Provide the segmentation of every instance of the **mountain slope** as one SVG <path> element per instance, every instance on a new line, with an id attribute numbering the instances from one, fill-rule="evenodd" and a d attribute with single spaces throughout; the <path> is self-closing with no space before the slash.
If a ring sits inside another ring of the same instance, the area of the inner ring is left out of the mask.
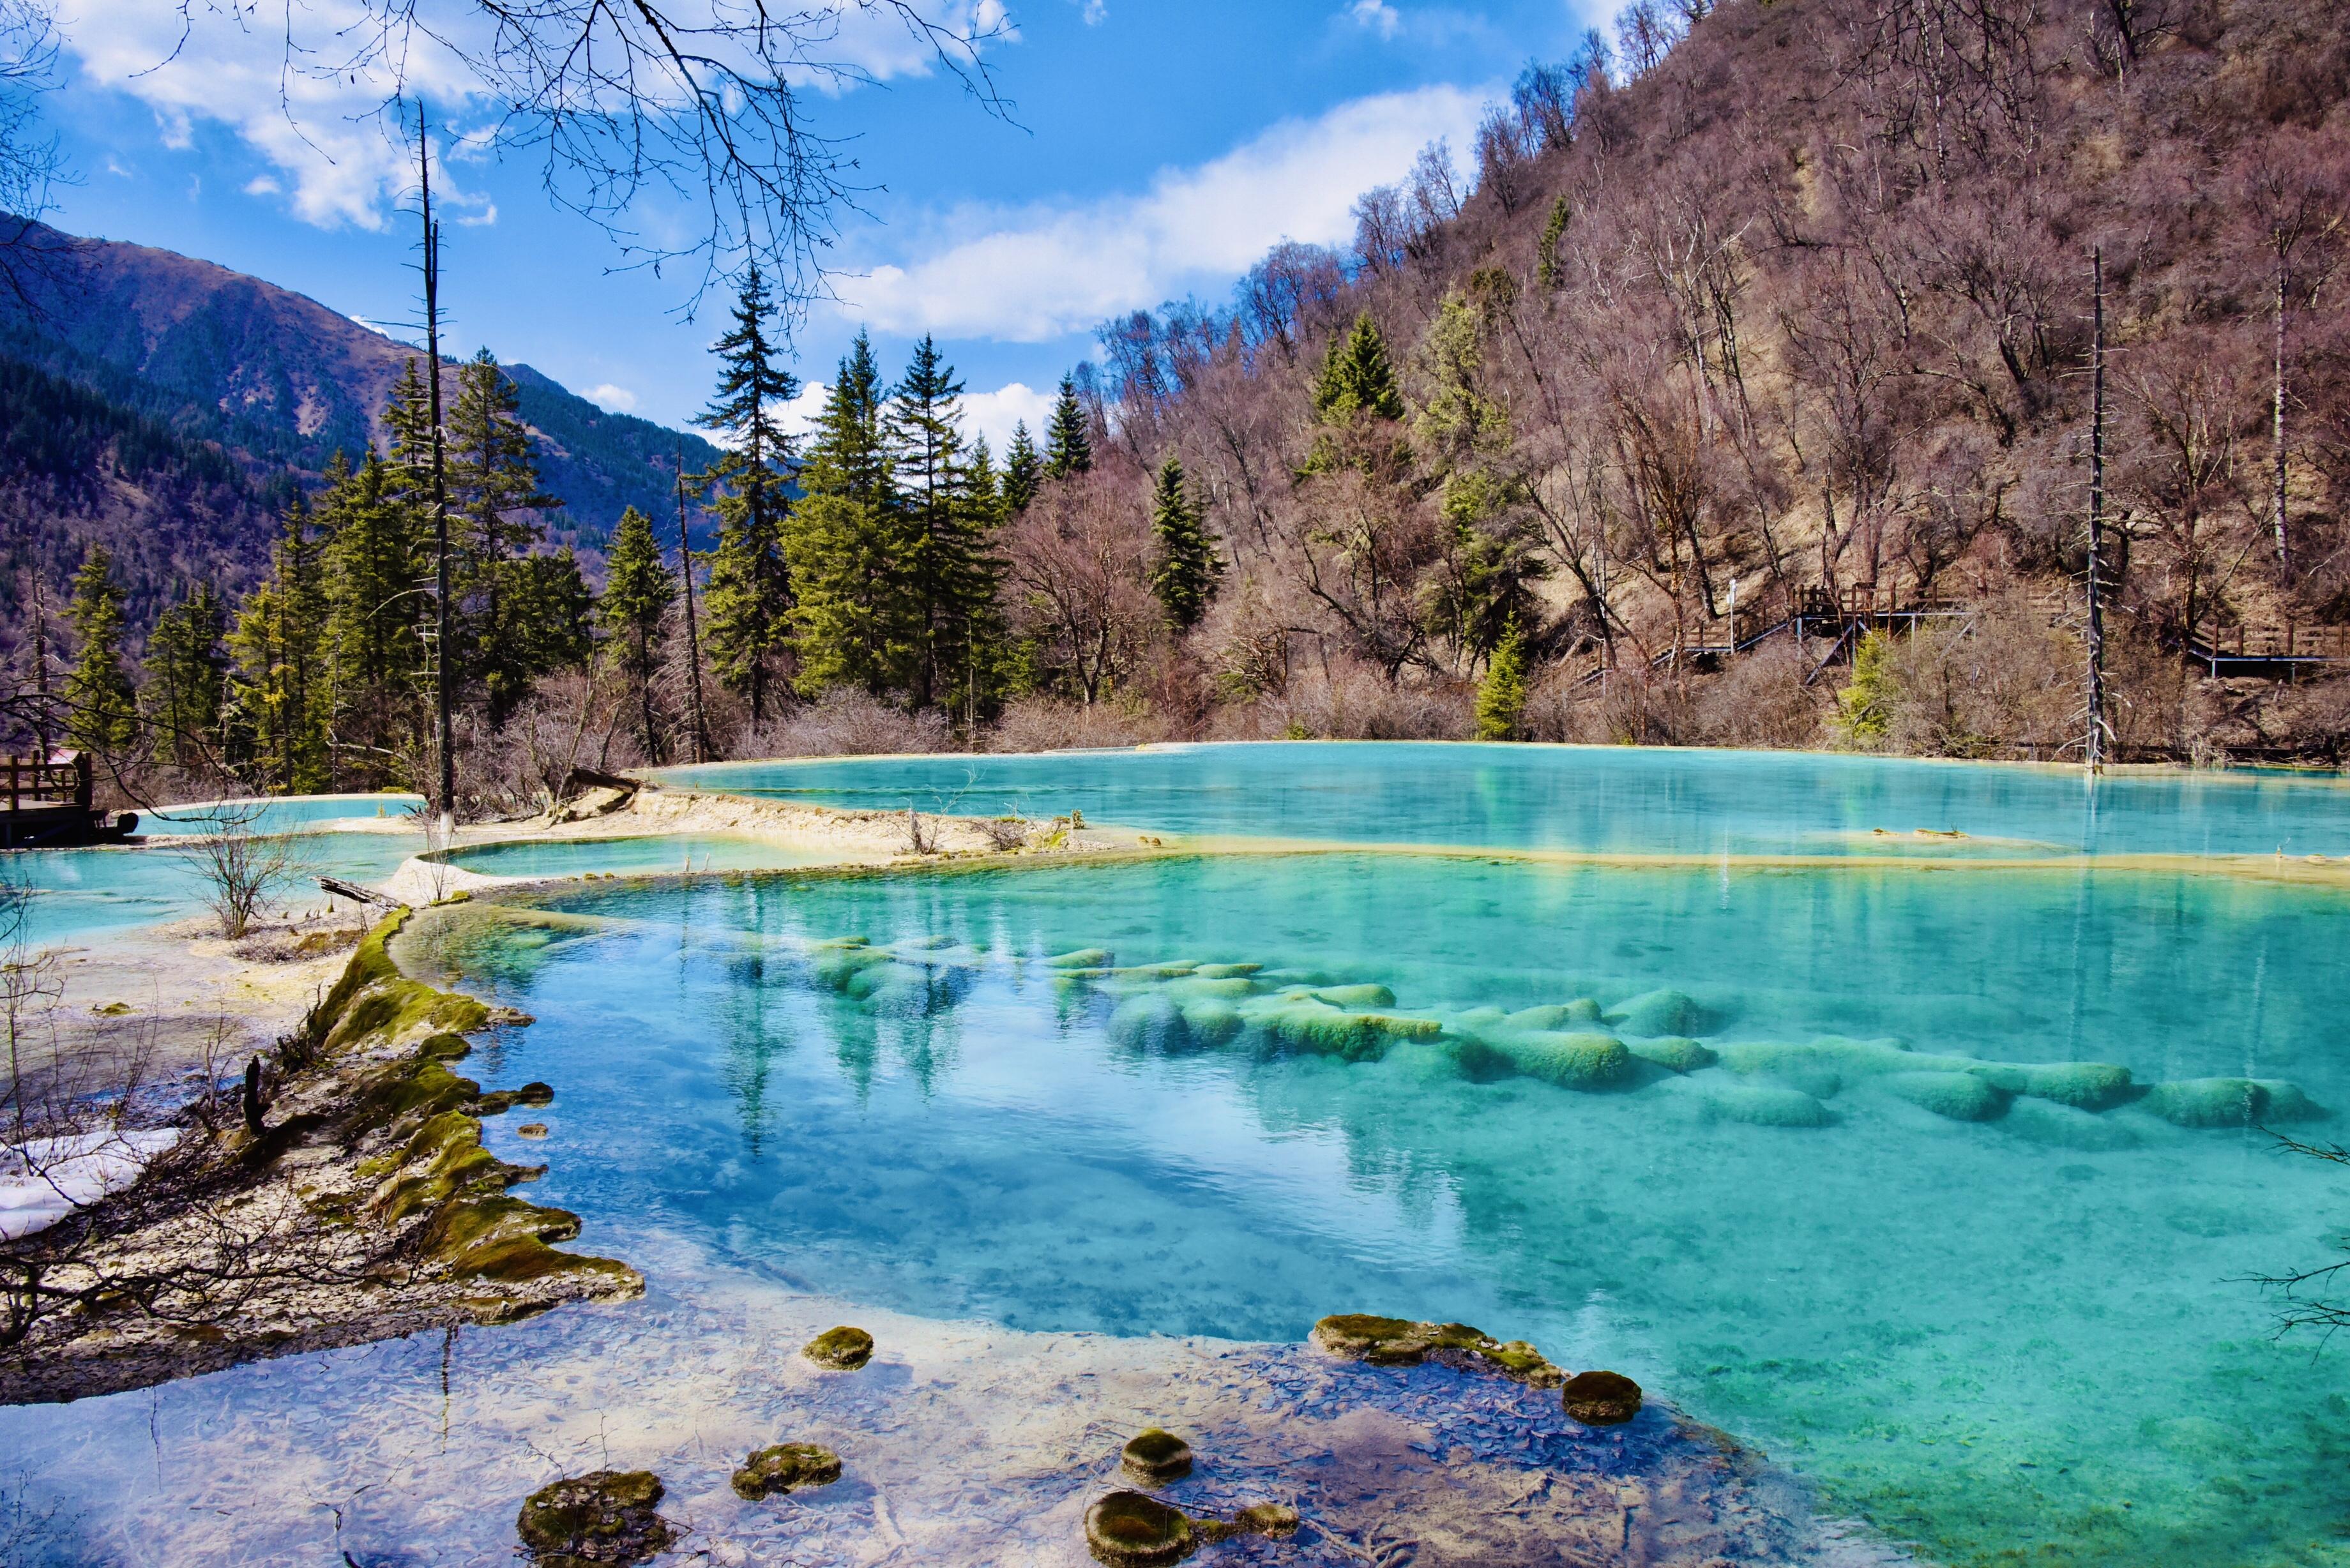
<path id="1" fill-rule="evenodd" d="M 0 543 L 13 567 L 40 563 L 52 584 L 89 539 L 103 540 L 123 558 L 138 621 L 174 576 L 200 573 L 236 586 L 263 566 L 270 515 L 288 485 L 311 483 L 336 452 L 382 443 L 384 399 L 416 350 L 301 295 L 212 264 L 152 247 L 80 238 L 36 224 L 26 241 L 26 298 L 0 297 L 0 348 L 15 389 L 72 387 L 88 413 L 74 441 L 52 448 L 39 472 L 15 463 L 0 476 L 0 524 L 15 536 Z M 594 547 L 631 504 L 662 517 L 673 514 L 676 460 L 706 468 L 719 454 L 706 441 L 598 408 L 528 366 L 510 367 L 535 438 L 545 488 L 567 504 L 550 523 L 557 535 Z M 203 467 L 193 449 L 206 448 L 235 472 L 229 489 L 215 483 L 203 500 L 170 475 Z M 78 473 L 57 467 L 68 447 L 84 466 Z M 194 445 L 160 457 L 162 437 Z"/>

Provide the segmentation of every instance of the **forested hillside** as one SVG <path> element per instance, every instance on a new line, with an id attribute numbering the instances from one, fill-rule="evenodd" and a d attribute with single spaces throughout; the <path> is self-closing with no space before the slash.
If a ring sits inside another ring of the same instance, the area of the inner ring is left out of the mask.
<path id="1" fill-rule="evenodd" d="M 187 589 L 142 656 L 123 632 L 121 563 L 87 555 L 46 653 L 55 722 L 125 763 L 272 788 L 427 781 L 436 681 L 460 704 L 458 806 L 474 812 L 533 805 L 571 769 L 724 754 L 1292 736 L 1432 737 L 1817 746 L 1990 757 L 2147 759 L 2339 759 L 2350 744 L 2350 26 L 2309 0 L 1640 0 L 1567 61 L 1531 64 L 1467 150 L 1429 148 L 1407 180 L 1363 197 L 1350 249 L 1276 248 L 1223 304 L 1179 303 L 1108 324 L 1041 430 L 993 452 L 964 431 L 960 378 L 928 339 L 893 379 L 860 335 L 805 434 L 777 422 L 798 391 L 765 279 L 743 278 L 701 425 L 724 442 L 705 469 L 716 536 L 681 558 L 662 461 L 637 423 L 583 412 L 533 373 L 478 360 L 453 371 L 451 634 L 436 665 L 428 437 L 414 381 L 364 407 L 387 456 L 335 472 L 315 506 L 282 509 L 241 604 Z M 183 440 L 172 408 L 93 410 L 65 400 L 38 451 L 115 453 L 79 491 L 172 530 L 248 528 L 260 503 Z M 265 354 L 236 392 L 210 388 L 200 411 L 308 441 L 346 414 Z M 542 513 L 562 464 L 608 473 L 619 514 L 600 597 Z"/>
<path id="2" fill-rule="evenodd" d="M 1201 630 L 1156 657 L 1138 609 L 1134 678 L 1158 682 L 1162 710 L 1259 729 L 1293 708 L 1305 726 L 1461 732 L 1464 691 L 1506 647 L 1531 663 L 1513 732 L 1593 739 L 1860 744 L 2076 756 L 2085 729 L 2095 254 L 2106 270 L 2104 607 L 2115 730 L 2126 753 L 2339 745 L 2343 702 L 2321 688 L 2193 680 L 2190 650 L 2350 620 L 2342 505 L 2350 473 L 2350 382 L 2342 304 L 2350 32 L 2336 6 L 2293 0 L 1642 0 L 1618 23 L 1618 47 L 1529 70 L 1461 162 L 1433 149 L 1407 182 L 1367 198 L 1351 254 L 1287 248 L 1265 259 L 1227 309 L 1175 306 L 1108 327 L 1101 412 L 1115 457 L 1086 483 L 1125 497 L 1126 549 L 1145 556 L 1147 477 L 1177 453 L 1221 536 L 1229 570 Z M 1886 625 L 1841 708 L 1825 701 L 1846 674 L 1782 637 L 1733 658 L 1711 653 L 1782 620 L 1804 588 L 1946 613 Z"/>

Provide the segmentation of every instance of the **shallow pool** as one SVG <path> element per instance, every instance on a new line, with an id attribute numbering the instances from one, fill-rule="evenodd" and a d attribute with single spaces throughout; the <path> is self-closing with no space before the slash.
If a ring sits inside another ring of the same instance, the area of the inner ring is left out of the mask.
<path id="1" fill-rule="evenodd" d="M 462 847 L 445 852 L 439 857 L 464 869 L 492 876 L 540 878 L 714 870 L 770 870 L 797 868 L 824 863 L 828 857 L 747 836 L 711 834 L 660 836 L 614 837 L 566 840 L 520 840 Z"/>
<path id="2" fill-rule="evenodd" d="M 1633 854 L 2028 856 L 2134 853 L 2350 855 L 2350 784 L 2335 776 L 2244 773 L 2108 775 L 2091 791 L 2077 770 L 1808 753 L 1467 744 L 1312 742 L 1156 747 L 1119 752 L 733 763 L 670 770 L 657 776 L 679 785 L 847 806 L 1050 816 L 1078 809 L 1091 821 L 1183 834 L 1264 836 L 1335 842 L 1438 844 Z"/>
<path id="3" fill-rule="evenodd" d="M 411 969 L 518 1003 L 538 1023 L 488 1044 L 465 1069 L 486 1082 L 556 1085 L 544 1144 L 492 1122 L 496 1152 L 551 1168 L 531 1195 L 584 1216 L 583 1245 L 646 1262 L 660 1313 L 667 1266 L 937 1319 L 980 1318 L 1014 1329 L 1294 1339 L 1332 1310 L 1456 1318 L 1536 1341 L 1566 1366 L 1615 1366 L 1814 1481 L 1826 1503 L 1946 1563 L 2277 1565 L 2350 1563 L 2350 1401 L 2339 1350 L 2273 1338 L 2274 1302 L 2250 1280 L 2334 1257 L 2346 1180 L 2241 1122 L 2253 1108 L 2329 1140 L 2350 1114 L 2350 892 L 2340 884 L 2118 862 L 2124 852 L 2350 852 L 2350 795 L 2325 780 L 2076 779 L 2044 770 L 1544 749 L 1310 746 L 1037 759 L 831 763 L 743 770 L 757 785 L 850 804 L 1055 812 L 1163 830 L 1493 846 L 1485 853 L 1248 853 L 1096 865 L 847 876 L 782 870 L 473 901 L 417 924 L 398 949 Z M 264 1407 L 342 1467 L 433 1498 L 420 1540 L 471 1509 L 485 1540 L 509 1526 L 514 1499 L 458 1496 L 348 1420 L 310 1433 L 315 1410 L 423 1399 L 367 1354 L 223 1375 L 220 1409 Z M 144 1519 L 213 1495 L 149 1459 L 145 1394 L 40 1415 L 80 1479 L 28 1481 L 24 1505 L 97 1507 L 91 1475 L 155 1490 Z M 691 1365 L 727 1320 L 687 1311 L 628 1342 L 630 1369 Z M 1877 837 L 1952 827 L 2043 866 L 1970 867 Z M 1689 864 L 1571 863 L 1502 852 L 1506 846 L 1684 855 Z M 1619 1072 L 1576 1076 L 1596 1036 L 1620 1047 Z M 575 1355 L 592 1354 L 596 1318 L 557 1314 Z M 529 1336 L 501 1351 L 527 1383 Z M 577 1374 L 548 1359 L 552 1406 Z"/>
<path id="4" fill-rule="evenodd" d="M 161 846 L 109 846 L 83 849 L 22 851 L 0 857 L 0 875 L 32 891 L 24 939 L 35 947 L 82 940 L 106 931 L 188 918 L 203 909 L 203 881 L 184 857 Z M 317 897 L 317 888 L 307 878 L 323 873 L 368 883 L 381 880 L 422 846 L 421 834 L 317 831 L 296 836 L 303 875 L 292 893 Z"/>

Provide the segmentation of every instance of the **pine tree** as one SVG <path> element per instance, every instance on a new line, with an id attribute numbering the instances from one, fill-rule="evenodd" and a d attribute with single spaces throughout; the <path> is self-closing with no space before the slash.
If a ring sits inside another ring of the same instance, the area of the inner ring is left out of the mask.
<path id="1" fill-rule="evenodd" d="M 1326 424 L 1345 425 L 1360 410 L 1386 420 L 1401 420 L 1405 410 L 1385 340 L 1367 311 L 1358 315 L 1344 342 L 1333 340 L 1314 397 L 1316 414 Z"/>
<path id="2" fill-rule="evenodd" d="M 1048 478 L 1062 479 L 1091 471 L 1092 460 L 1089 422 L 1076 391 L 1073 377 L 1064 377 L 1047 429 L 1047 444 L 1044 472 Z"/>
<path id="3" fill-rule="evenodd" d="M 328 540 L 322 553 L 329 632 L 328 667 L 336 726 L 357 771 L 351 782 L 378 786 L 397 782 L 389 759 L 417 745 L 428 671 L 418 611 L 431 565 L 421 511 L 402 492 L 400 472 L 370 451 L 354 471 L 338 452 L 328 470 L 328 487 L 318 502 L 318 517 Z"/>
<path id="4" fill-rule="evenodd" d="M 255 756 L 275 793 L 316 794 L 332 786 L 329 687 L 325 674 L 328 615 L 319 566 L 320 542 L 313 533 L 310 508 L 298 498 L 289 509 L 272 553 L 272 573 L 244 600 L 228 640 L 240 673 L 232 689 L 238 717 L 251 735 Z"/>
<path id="5" fill-rule="evenodd" d="M 552 554 L 539 553 L 508 563 L 508 591 L 519 635 L 515 648 L 521 665 L 532 680 L 558 670 L 584 667 L 593 652 L 594 603 L 572 548 L 567 545 Z"/>
<path id="6" fill-rule="evenodd" d="M 157 732 L 161 753 L 180 768 L 199 767 L 219 736 L 223 687 L 227 666 L 222 645 L 226 625 L 226 608 L 210 581 L 188 587 L 180 601 L 162 611 L 150 635 L 144 662 L 150 722 Z"/>
<path id="7" fill-rule="evenodd" d="M 983 622 L 994 603 L 999 573 L 992 555 L 993 501 L 976 507 L 969 492 L 971 472 L 962 459 L 960 397 L 963 389 L 928 335 L 915 348 L 907 372 L 894 394 L 884 425 L 898 483 L 903 528 L 910 548 L 899 571 L 913 640 L 910 698 L 916 709 L 969 689 Z"/>
<path id="8" fill-rule="evenodd" d="M 1537 279 L 1542 287 L 1554 289 L 1560 286 L 1565 278 L 1557 250 L 1571 220 L 1571 205 L 1563 193 L 1555 201 L 1540 238 L 1537 254 Z"/>
<path id="9" fill-rule="evenodd" d="M 1512 622 L 1493 649 L 1479 692 L 1476 710 L 1477 738 L 1482 741 L 1511 741 L 1520 737 L 1526 698 L 1526 642 L 1517 623 Z"/>
<path id="10" fill-rule="evenodd" d="M 617 649 L 616 667 L 636 693 L 643 753 L 651 762 L 664 760 L 654 705 L 654 681 L 661 664 L 667 612 L 677 590 L 677 578 L 666 566 L 649 518 L 631 505 L 620 517 L 608 552 L 606 589 L 597 607 L 598 618 Z"/>
<path id="11" fill-rule="evenodd" d="M 792 622 L 802 692 L 812 696 L 837 685 L 856 684 L 878 694 L 906 686 L 918 651 L 918 635 L 906 590 L 905 568 L 915 549 L 896 490 L 894 471 L 883 427 L 884 395 L 868 337 L 861 331 L 838 369 L 801 472 L 803 497 L 794 510 L 789 553 L 798 596 Z"/>
<path id="12" fill-rule="evenodd" d="M 789 644 L 795 586 L 784 542 L 789 521 L 785 482 L 792 462 L 790 443 L 775 421 L 774 409 L 797 396 L 799 382 L 779 363 L 769 333 L 773 307 L 764 279 L 755 266 L 749 269 L 733 313 L 733 325 L 714 347 L 722 366 L 717 393 L 694 423 L 729 436 L 731 451 L 697 481 L 723 485 L 717 506 L 722 529 L 704 600 L 703 640 L 720 683 L 747 699 L 753 725 L 764 722 L 780 661 Z"/>
<path id="13" fill-rule="evenodd" d="M 453 527 L 463 540 L 464 566 L 459 596 L 467 603 L 464 667 L 480 680 L 493 728 L 500 726 L 542 670 L 533 669 L 530 650 L 535 630 L 518 612 L 514 591 L 515 566 L 545 535 L 540 513 L 561 503 L 540 490 L 527 430 L 518 417 L 519 390 L 485 348 L 458 369 L 455 395 L 448 415 L 448 470 Z"/>
<path id="14" fill-rule="evenodd" d="M 1002 483 L 1002 498 L 1006 513 L 1014 516 L 1024 513 L 1034 499 L 1042 477 L 1042 462 L 1024 421 L 1017 423 L 1007 451 Z"/>
<path id="15" fill-rule="evenodd" d="M 1159 556 L 1151 576 L 1151 586 L 1171 626 L 1180 632 L 1197 625 L 1213 594 L 1222 566 L 1205 528 L 1201 512 L 1187 495 L 1180 461 L 1170 452 L 1158 475 L 1153 500 L 1153 527 Z"/>
<path id="16" fill-rule="evenodd" d="M 68 617 L 76 635 L 77 658 L 64 682 L 63 695 L 68 707 L 68 732 L 77 748 L 100 753 L 116 753 L 128 745 L 136 733 L 136 714 L 132 686 L 123 669 L 124 592 L 113 577 L 111 555 L 100 545 L 91 545 L 73 582 Z"/>

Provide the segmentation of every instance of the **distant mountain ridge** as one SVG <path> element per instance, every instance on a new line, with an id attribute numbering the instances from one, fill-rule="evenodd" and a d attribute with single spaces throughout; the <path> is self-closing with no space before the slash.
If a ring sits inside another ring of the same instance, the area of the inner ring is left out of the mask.
<path id="1" fill-rule="evenodd" d="M 233 587 L 264 566 L 270 518 L 291 485 L 310 484 L 338 450 L 352 453 L 383 442 L 382 407 L 391 387 L 418 351 L 309 297 L 211 263 L 146 245 L 81 238 L 34 224 L 10 270 L 23 295 L 0 289 L 0 359 L 16 362 L 10 385 L 23 407 L 40 387 L 68 383 L 98 401 L 43 434 L 38 464 L 19 459 L 0 473 L 0 545 L 13 568 L 39 564 L 50 578 L 92 538 L 105 542 L 132 566 L 135 618 L 174 576 L 212 576 Z M 677 460 L 703 470 L 721 455 L 707 441 L 592 404 L 525 364 L 505 366 L 520 392 L 520 413 L 534 433 L 543 487 L 567 504 L 548 520 L 556 535 L 591 549 L 600 545 L 627 506 L 673 518 Z M 197 448 L 216 448 L 237 472 L 203 463 Z M 129 462 L 118 446 L 124 438 L 136 449 Z M 166 431 L 186 450 L 158 443 Z"/>

